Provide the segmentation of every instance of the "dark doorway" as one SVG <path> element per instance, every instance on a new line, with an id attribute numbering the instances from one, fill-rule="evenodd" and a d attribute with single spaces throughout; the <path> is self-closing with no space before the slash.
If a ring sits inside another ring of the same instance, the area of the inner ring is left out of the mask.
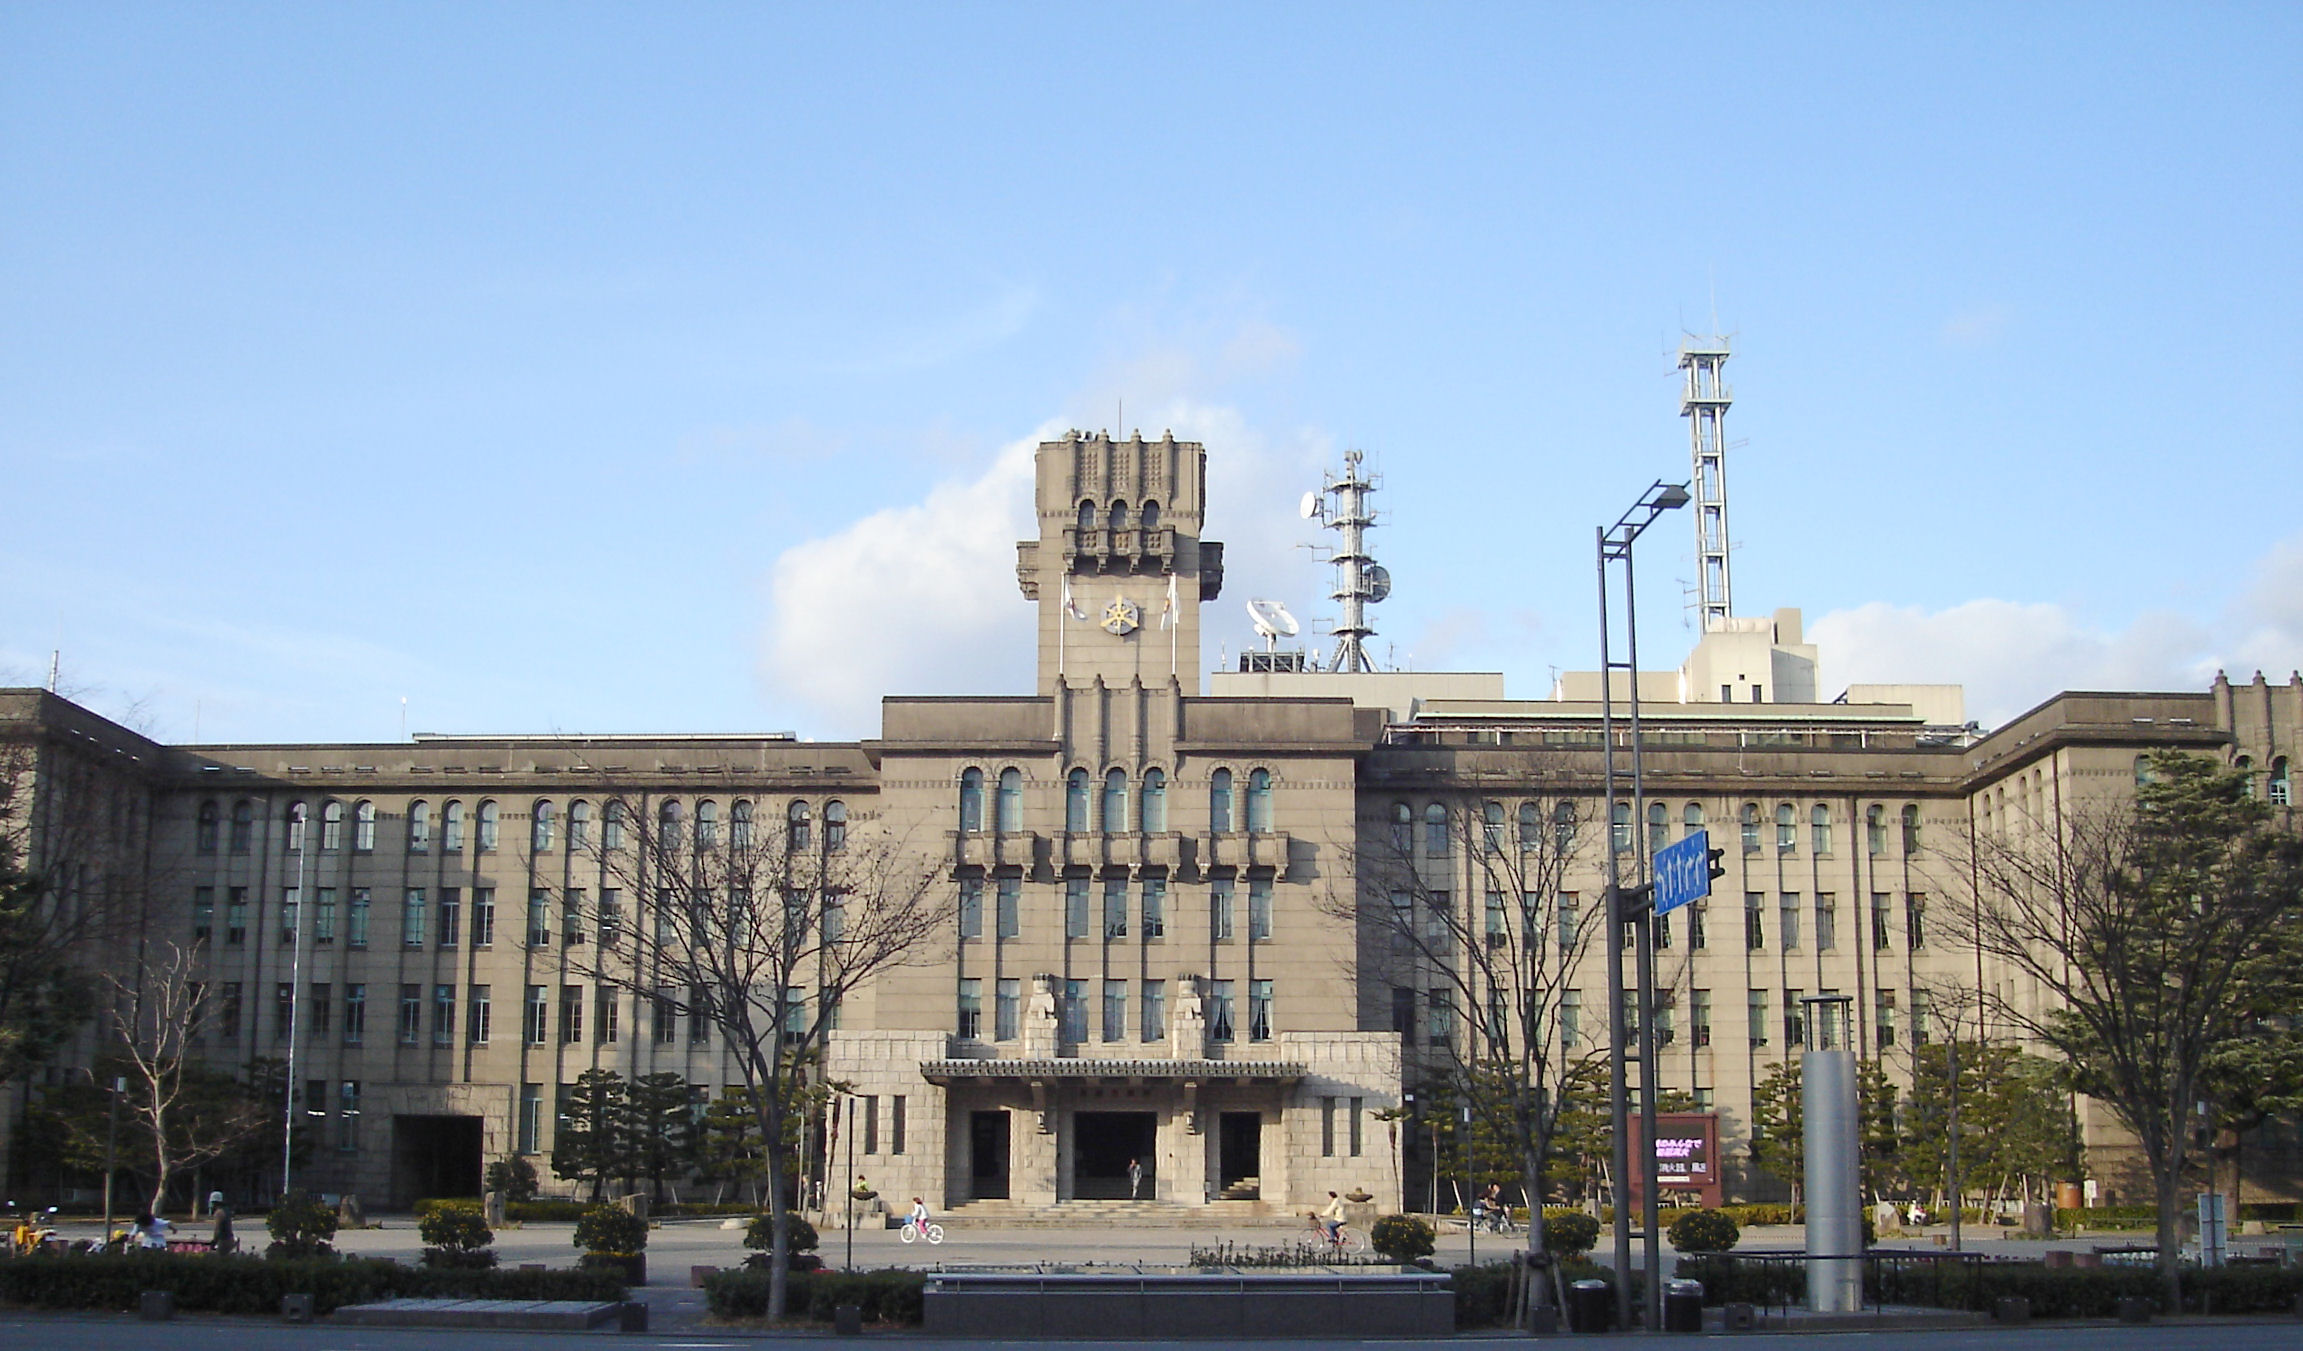
<path id="1" fill-rule="evenodd" d="M 975 1111 L 970 1117 L 970 1199 L 1007 1199 L 1010 1195 L 1009 1166 L 1010 1128 L 1008 1111 Z"/>
<path id="2" fill-rule="evenodd" d="M 481 1195 L 483 1122 L 478 1116 L 399 1116 L 393 1118 L 393 1180 L 391 1204 L 396 1208 L 407 1207 L 418 1199 L 434 1197 L 477 1197 Z"/>
<path id="3" fill-rule="evenodd" d="M 1248 1199 L 1260 1196 L 1260 1158 L 1261 1114 L 1254 1112 L 1223 1112 L 1220 1117 L 1219 1134 L 1219 1193 L 1231 1199 Z"/>
<path id="4" fill-rule="evenodd" d="M 1148 1112 L 1079 1112 L 1074 1114 L 1072 1196 L 1082 1199 L 1131 1199 L 1128 1169 L 1131 1161 L 1141 1163 L 1141 1185 L 1132 1199 L 1152 1200 L 1156 1193 L 1155 1160 L 1156 1114 Z"/>

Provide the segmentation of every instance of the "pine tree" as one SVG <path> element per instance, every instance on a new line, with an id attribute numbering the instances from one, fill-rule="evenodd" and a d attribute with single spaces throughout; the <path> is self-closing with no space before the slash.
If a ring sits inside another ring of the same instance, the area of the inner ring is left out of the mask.
<path id="1" fill-rule="evenodd" d="M 624 1162 L 622 1121 L 627 1090 L 623 1077 L 612 1070 L 596 1069 L 585 1071 L 570 1087 L 556 1131 L 551 1163 L 558 1176 L 580 1182 L 590 1179 L 592 1200 L 601 1200 L 608 1179 L 628 1172 Z"/>

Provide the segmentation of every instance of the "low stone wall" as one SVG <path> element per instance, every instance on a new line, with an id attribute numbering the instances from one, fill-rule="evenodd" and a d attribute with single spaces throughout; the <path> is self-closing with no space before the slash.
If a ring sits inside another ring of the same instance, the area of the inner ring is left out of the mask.
<path id="1" fill-rule="evenodd" d="M 1304 1273 L 1234 1274 L 938 1274 L 927 1276 L 923 1299 L 925 1332 L 971 1337 L 1416 1337 L 1451 1336 L 1454 1330 L 1454 1295 L 1446 1273 L 1378 1274 Z"/>

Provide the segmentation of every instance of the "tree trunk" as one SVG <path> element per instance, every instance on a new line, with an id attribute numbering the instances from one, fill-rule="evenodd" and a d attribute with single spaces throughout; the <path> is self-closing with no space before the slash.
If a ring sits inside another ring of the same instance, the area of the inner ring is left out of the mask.
<path id="1" fill-rule="evenodd" d="M 2171 1316 L 2181 1311 L 2180 1278 L 2180 1157 L 2152 1160 L 2157 1208 L 2157 1263 L 2162 1282 L 2163 1312 Z"/>

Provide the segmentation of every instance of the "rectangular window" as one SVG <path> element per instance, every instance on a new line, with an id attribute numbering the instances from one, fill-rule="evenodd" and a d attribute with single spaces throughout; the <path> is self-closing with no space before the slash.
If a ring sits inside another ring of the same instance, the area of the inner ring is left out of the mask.
<path id="1" fill-rule="evenodd" d="M 1658 949 L 1669 949 L 1673 946 L 1671 916 L 1665 914 L 1651 917 L 1651 929 L 1654 946 Z"/>
<path id="2" fill-rule="evenodd" d="M 1448 945 L 1452 915 L 1452 893 L 1446 890 L 1433 890 L 1427 895 L 1425 917 L 1427 943 L 1443 950 Z"/>
<path id="3" fill-rule="evenodd" d="M 565 894 L 562 910 L 562 940 L 564 945 L 572 946 L 583 944 L 586 935 L 585 916 L 587 905 L 587 891 L 581 888 L 568 888 Z"/>
<path id="4" fill-rule="evenodd" d="M 348 1046 L 358 1046 L 364 1042 L 366 987 L 365 983 L 349 983 L 346 987 L 342 1031 L 343 1043 Z"/>
<path id="5" fill-rule="evenodd" d="M 1558 940 L 1562 953 L 1571 953 L 1576 946 L 1579 936 L 1579 894 L 1575 892 L 1562 892 L 1559 900 L 1557 910 Z"/>
<path id="6" fill-rule="evenodd" d="M 1703 950 L 1707 948 L 1706 916 L 1708 901 L 1699 900 L 1687 907 L 1689 936 L 1689 946 L 1691 950 Z"/>
<path id="7" fill-rule="evenodd" d="M 1231 941 L 1234 935 L 1233 920 L 1234 883 L 1231 878 L 1216 878 L 1210 882 L 1210 896 L 1211 939 L 1218 942 Z"/>
<path id="8" fill-rule="evenodd" d="M 1128 1001 L 1128 981 L 1107 979 L 1103 982 L 1103 1041 L 1119 1041 L 1125 1039 Z"/>
<path id="9" fill-rule="evenodd" d="M 1487 947 L 1491 949 L 1500 949 L 1508 943 L 1507 912 L 1504 892 L 1491 889 L 1486 894 L 1483 930 Z"/>
<path id="10" fill-rule="evenodd" d="M 1331 1095 L 1321 1097 L 1321 1157 L 1334 1157 L 1336 1148 L 1336 1118 L 1337 1098 Z"/>
<path id="11" fill-rule="evenodd" d="M 996 905 L 997 937 L 1011 940 L 1020 936 L 1021 876 L 1004 874 L 996 878 Z"/>
<path id="12" fill-rule="evenodd" d="M 1836 896 L 1831 893 L 1818 893 L 1816 905 L 1816 926 L 1815 939 L 1817 948 L 1822 951 L 1834 951 L 1836 947 Z"/>
<path id="13" fill-rule="evenodd" d="M 1089 901 L 1090 879 L 1085 876 L 1069 876 L 1064 879 L 1065 899 L 1064 907 L 1065 923 L 1065 935 L 1067 939 L 1083 939 L 1089 935 Z"/>
<path id="14" fill-rule="evenodd" d="M 234 1040 L 238 1037 L 243 999 L 243 986 L 242 982 L 221 982 L 219 994 L 219 1008 L 217 1018 L 218 1037 L 224 1040 Z"/>
<path id="15" fill-rule="evenodd" d="M 689 1041 L 691 1045 L 703 1045 L 710 1041 L 713 1029 L 711 991 L 701 986 L 694 986 L 689 990 Z M 804 992 L 799 986 L 787 988 L 785 1000 L 786 1023 L 784 1028 L 787 1044 L 792 1040 L 794 1032 L 805 1033 L 806 1004 Z M 796 1017 L 801 1021 L 796 1029 L 792 1021 Z"/>
<path id="16" fill-rule="evenodd" d="M 1924 950 L 1926 943 L 1925 919 L 1926 897 L 1920 893 L 1910 893 L 1907 898 L 1907 943 L 1909 950 L 1915 952 Z"/>
<path id="17" fill-rule="evenodd" d="M 338 1149 L 344 1152 L 355 1152 L 358 1147 L 358 1126 L 360 1115 L 360 1086 L 358 1082 L 346 1080 L 340 1083 L 338 1111 Z"/>
<path id="18" fill-rule="evenodd" d="M 879 1153 L 879 1127 L 878 1114 L 879 1100 L 877 1095 L 860 1095 L 859 1103 L 862 1131 L 862 1152 L 868 1156 Z"/>
<path id="19" fill-rule="evenodd" d="M 1429 1023 L 1427 1040 L 1430 1045 L 1443 1046 L 1453 1043 L 1455 1012 L 1452 999 L 1452 991 L 1435 988 L 1428 991 Z"/>
<path id="20" fill-rule="evenodd" d="M 1233 999 L 1233 982 L 1228 979 L 1208 981 L 1209 992 L 1206 1001 L 1205 1024 L 1209 1040 L 1216 1042 L 1231 1042 L 1234 1038 Z"/>
<path id="21" fill-rule="evenodd" d="M 960 939 L 980 938 L 982 934 L 982 897 L 983 881 L 982 876 L 970 873 L 959 877 L 958 919 Z"/>
<path id="22" fill-rule="evenodd" d="M 461 927 L 462 905 L 460 888 L 449 887 L 441 890 L 438 906 L 438 933 L 436 941 L 441 948 L 453 948 L 461 943 Z"/>
<path id="23" fill-rule="evenodd" d="M 369 887 L 356 887 L 351 890 L 347 912 L 346 941 L 349 946 L 364 947 L 368 944 L 368 928 L 371 896 Z"/>
<path id="24" fill-rule="evenodd" d="M 422 998 L 422 988 L 420 984 L 402 983 L 399 988 L 398 1039 L 401 1045 L 416 1045 L 421 1038 Z"/>
<path id="25" fill-rule="evenodd" d="M 245 944 L 248 909 L 246 886 L 232 886 L 227 889 L 226 930 L 225 941 L 228 946 L 237 946 Z"/>
<path id="26" fill-rule="evenodd" d="M 1747 992 L 1747 1021 L 1749 1042 L 1754 1047 L 1766 1047 L 1769 1043 L 1769 1003 L 1766 990 L 1752 989 Z"/>
<path id="27" fill-rule="evenodd" d="M 1799 893 L 1784 893 L 1779 897 L 1780 915 L 1780 941 L 1783 951 L 1794 951 L 1800 947 L 1800 933 L 1801 897 Z"/>
<path id="28" fill-rule="evenodd" d="M 1273 878 L 1267 875 L 1251 875 L 1249 882 L 1248 912 L 1250 941 L 1268 941 L 1272 938 L 1273 906 Z"/>
<path id="29" fill-rule="evenodd" d="M 1875 951 L 1885 952 L 1891 950 L 1891 893 L 1873 893 L 1871 898 L 1872 908 L 1872 944 Z"/>
<path id="30" fill-rule="evenodd" d="M 294 986 L 291 982 L 278 982 L 276 986 L 276 1001 L 274 1043 L 283 1043 L 290 1040 L 295 1011 Z"/>
<path id="31" fill-rule="evenodd" d="M 675 921 L 677 910 L 673 887 L 657 887 L 653 909 L 653 940 L 658 949 L 670 949 L 676 944 Z"/>
<path id="32" fill-rule="evenodd" d="M 528 930 L 527 941 L 531 948 L 549 947 L 552 935 L 551 897 L 547 888 L 531 888 L 529 897 Z"/>
<path id="33" fill-rule="evenodd" d="M 1709 990 L 1698 989 L 1691 991 L 1691 1008 L 1690 1013 L 1691 1031 L 1694 1047 L 1703 1048 L 1710 1046 L 1712 1037 L 1711 1022 L 1711 994 Z"/>
<path id="34" fill-rule="evenodd" d="M 491 887 L 475 887 L 473 891 L 471 923 L 471 942 L 474 947 L 492 947 L 495 918 L 495 889 Z"/>
<path id="35" fill-rule="evenodd" d="M 901 1155 L 905 1153 L 906 1137 L 907 1098 L 903 1095 L 893 1095 L 890 1100 L 890 1155 Z"/>
<path id="36" fill-rule="evenodd" d="M 491 1034 L 491 1013 L 492 1009 L 491 986 L 484 984 L 473 984 L 470 988 L 467 1021 L 469 1040 L 473 1045 L 488 1044 Z"/>
<path id="37" fill-rule="evenodd" d="M 1406 1042 L 1413 1043 L 1416 1023 L 1416 992 L 1412 988 L 1395 986 L 1392 990 L 1392 1030 Z"/>
<path id="38" fill-rule="evenodd" d="M 995 994 L 995 1039 L 1002 1041 L 1016 1040 L 1020 1033 L 1020 981 L 1015 978 L 1001 978 L 996 981 Z"/>
<path id="39" fill-rule="evenodd" d="M 1161 876 L 1144 878 L 1142 886 L 1142 937 L 1147 940 L 1164 938 L 1164 900 L 1167 880 Z"/>
<path id="40" fill-rule="evenodd" d="M 1349 1154 L 1353 1157 L 1361 1157 L 1363 1145 L 1363 1125 L 1362 1118 L 1364 1098 L 1355 1096 L 1348 1100 L 1349 1134 Z"/>
<path id="41" fill-rule="evenodd" d="M 517 1140 L 517 1152 L 523 1154 L 536 1154 L 540 1147 L 540 1123 L 542 1112 L 541 1089 L 539 1084 L 523 1083 L 521 1090 Z"/>
<path id="42" fill-rule="evenodd" d="M 1878 1046 L 1883 1049 L 1894 1047 L 1896 1040 L 1895 1017 L 1897 1009 L 1897 1002 L 1895 992 L 1883 989 L 1877 992 L 1875 1015 Z"/>
<path id="43" fill-rule="evenodd" d="M 1656 1042 L 1660 1046 L 1669 1046 L 1675 1042 L 1676 1003 L 1676 991 L 1666 990 L 1657 993 L 1654 1017 Z"/>
<path id="44" fill-rule="evenodd" d="M 561 1020 L 560 1039 L 563 1044 L 580 1044 L 583 1039 L 584 1003 L 584 988 L 580 985 L 563 985 L 561 995 Z"/>
<path id="45" fill-rule="evenodd" d="M 196 943 L 212 940 L 215 906 L 215 889 L 211 886 L 195 887 L 192 908 L 193 939 Z"/>
<path id="46" fill-rule="evenodd" d="M 601 891 L 598 914 L 598 941 L 603 946 L 615 946 L 620 940 L 624 917 L 620 889 L 603 887 Z"/>
<path id="47" fill-rule="evenodd" d="M 1075 1046 L 1087 1040 L 1086 982 L 1082 980 L 1068 979 L 1063 981 L 1058 1012 L 1059 1017 L 1060 1039 L 1064 1042 Z"/>
<path id="48" fill-rule="evenodd" d="M 336 935 L 337 913 L 337 889 L 332 887 L 316 888 L 314 910 L 312 918 L 313 941 L 316 946 L 333 945 Z"/>
<path id="49" fill-rule="evenodd" d="M 1764 914 L 1764 893 L 1746 892 L 1745 897 L 1747 951 L 1759 951 L 1765 949 Z"/>
<path id="50" fill-rule="evenodd" d="M 1911 992 L 1911 1035 L 1914 1046 L 1929 1044 L 1933 1035 L 1931 997 L 1928 991 L 1914 988 Z"/>
<path id="51" fill-rule="evenodd" d="M 982 1031 L 981 1021 L 982 1013 L 981 1003 L 982 981 L 978 978 L 964 978 L 959 981 L 958 992 L 958 1018 L 957 1035 L 964 1039 L 979 1039 Z"/>
<path id="52" fill-rule="evenodd" d="M 1272 1026 L 1273 982 L 1268 979 L 1249 980 L 1249 1037 L 1251 1041 L 1266 1041 L 1272 1038 Z"/>
<path id="53" fill-rule="evenodd" d="M 1803 991 L 1796 989 L 1786 989 L 1784 993 L 1784 1026 L 1787 1046 L 1804 1046 L 1806 1042 L 1805 1006 L 1802 1002 Z"/>
<path id="54" fill-rule="evenodd" d="M 596 1011 L 597 1039 L 600 1045 L 615 1045 L 620 1043 L 620 991 L 612 985 L 602 984 L 596 988 Z"/>
<path id="55" fill-rule="evenodd" d="M 333 987 L 332 983 L 313 983 L 308 986 L 307 1000 L 311 1037 L 316 1040 L 328 1037 L 331 1031 Z"/>
<path id="56" fill-rule="evenodd" d="M 1103 925 L 1105 939 L 1124 938 L 1128 932 L 1128 900 L 1127 879 L 1123 876 L 1107 876 L 1104 882 L 1103 905 Z"/>
<path id="57" fill-rule="evenodd" d="M 659 989 L 654 993 L 651 1003 L 651 1036 L 655 1045 L 671 1045 L 677 1042 L 678 1004 L 668 990 Z"/>
<path id="58" fill-rule="evenodd" d="M 1166 1035 L 1165 1002 L 1165 980 L 1147 980 L 1143 982 L 1140 1023 L 1140 1037 L 1146 1041 L 1155 1041 Z"/>
<path id="59" fill-rule="evenodd" d="M 443 1047 L 454 1042 L 457 1010 L 455 988 L 452 984 L 442 983 L 434 986 L 433 1043 Z"/>

